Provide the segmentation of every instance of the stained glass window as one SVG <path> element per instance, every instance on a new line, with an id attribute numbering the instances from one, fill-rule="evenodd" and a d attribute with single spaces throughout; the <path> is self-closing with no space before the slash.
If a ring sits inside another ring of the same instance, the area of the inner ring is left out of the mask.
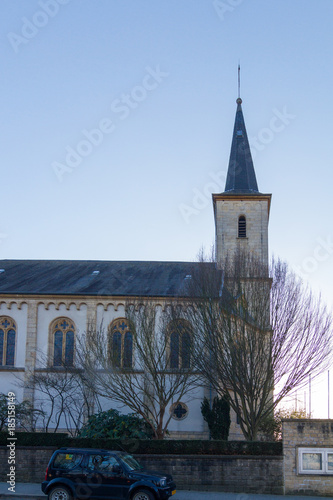
<path id="1" fill-rule="evenodd" d="M 16 333 L 14 329 L 12 329 L 7 332 L 7 339 L 6 360 L 6 364 L 9 365 L 14 365 L 15 345 L 15 339 Z"/>
<path id="2" fill-rule="evenodd" d="M 133 365 L 133 336 L 129 328 L 127 320 L 121 317 L 120 319 L 113 321 L 109 327 L 109 340 L 110 358 L 112 362 L 115 367 L 120 367 L 130 369 Z"/>
<path id="3" fill-rule="evenodd" d="M 169 327 L 170 337 L 170 361 L 169 361 L 171 369 L 186 368 L 190 368 L 191 358 L 191 331 L 190 324 L 183 320 L 173 321 Z"/>
<path id="4" fill-rule="evenodd" d="M 175 368 L 179 368 L 179 332 L 175 331 L 174 330 L 171 334 L 170 339 L 170 368 L 175 369 Z"/>
<path id="5" fill-rule="evenodd" d="M 62 364 L 62 360 L 63 340 L 63 333 L 59 330 L 54 333 L 54 361 L 53 365 L 56 366 L 61 366 Z"/>
<path id="6" fill-rule="evenodd" d="M 74 332 L 72 331 L 68 331 L 66 335 L 65 355 L 65 364 L 68 365 L 73 365 L 74 351 Z"/>
<path id="7" fill-rule="evenodd" d="M 73 366 L 74 360 L 75 334 L 75 325 L 70 319 L 66 318 L 57 318 L 51 325 L 51 333 L 53 349 L 53 356 L 52 365 L 55 367 L 59 367 L 64 365 L 69 366 Z"/>
<path id="8" fill-rule="evenodd" d="M 124 348 L 123 363 L 123 367 L 126 368 L 130 368 L 132 365 L 132 349 L 133 351 L 132 344 L 132 333 L 129 331 L 127 331 L 124 336 Z"/>
<path id="9" fill-rule="evenodd" d="M 188 331 L 184 331 L 182 335 L 181 355 L 182 361 L 182 367 L 184 368 L 188 368 L 190 367 L 190 363 L 191 343 L 191 336 L 189 332 Z"/>
<path id="10" fill-rule="evenodd" d="M 0 366 L 14 366 L 15 358 L 16 332 L 16 324 L 12 318 L 8 317 L 0 317 Z"/>
<path id="11" fill-rule="evenodd" d="M 4 330 L 2 329 L 0 329 L 0 365 L 4 364 L 3 363 L 3 355 L 4 339 Z"/>
<path id="12" fill-rule="evenodd" d="M 177 420 L 181 420 L 185 419 L 188 415 L 189 411 L 188 407 L 185 403 L 181 402 L 177 402 L 179 403 L 173 403 L 170 408 L 169 411 L 173 419 Z"/>
<path id="13" fill-rule="evenodd" d="M 122 343 L 121 334 L 118 330 L 113 333 L 112 344 L 112 360 L 114 364 L 117 368 L 121 366 L 121 345 Z"/>

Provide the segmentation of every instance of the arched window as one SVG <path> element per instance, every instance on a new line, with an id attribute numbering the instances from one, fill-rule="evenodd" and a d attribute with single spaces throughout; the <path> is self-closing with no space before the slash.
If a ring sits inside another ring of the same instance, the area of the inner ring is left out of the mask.
<path id="1" fill-rule="evenodd" d="M 52 321 L 50 328 L 50 343 L 51 349 L 50 364 L 55 367 L 68 366 L 73 366 L 74 360 L 75 336 L 75 324 L 70 318 L 62 317 Z"/>
<path id="2" fill-rule="evenodd" d="M 183 320 L 176 320 L 171 323 L 168 328 L 169 332 L 169 364 L 171 369 L 190 368 L 191 360 L 192 336 L 191 326 L 187 321 Z"/>
<path id="3" fill-rule="evenodd" d="M 245 216 L 241 215 L 238 220 L 238 237 L 241 238 L 246 238 L 246 220 Z"/>
<path id="4" fill-rule="evenodd" d="M 16 330 L 16 324 L 12 318 L 4 316 L 0 316 L 0 366 L 14 366 L 15 354 Z"/>
<path id="5" fill-rule="evenodd" d="M 127 320 L 123 318 L 119 318 L 111 323 L 109 327 L 109 344 L 110 356 L 113 366 L 121 368 L 132 368 L 133 360 L 133 336 L 129 328 Z"/>

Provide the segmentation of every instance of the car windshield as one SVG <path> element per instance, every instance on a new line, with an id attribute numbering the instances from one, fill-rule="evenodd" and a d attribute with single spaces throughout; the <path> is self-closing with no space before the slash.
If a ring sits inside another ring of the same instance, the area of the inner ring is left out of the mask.
<path id="1" fill-rule="evenodd" d="M 134 470 L 143 469 L 143 465 L 142 467 L 139 463 L 133 456 L 129 455 L 122 454 L 121 457 L 121 458 L 124 462 L 129 468 L 130 470 Z"/>

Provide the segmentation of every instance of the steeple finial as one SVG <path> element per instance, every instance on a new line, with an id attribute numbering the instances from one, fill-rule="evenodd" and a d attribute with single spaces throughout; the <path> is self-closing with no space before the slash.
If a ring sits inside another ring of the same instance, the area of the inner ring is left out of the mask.
<path id="1" fill-rule="evenodd" d="M 225 188 L 225 193 L 235 193 L 239 194 L 244 193 L 259 193 L 258 188 L 248 139 L 241 105 L 242 100 L 239 96 L 237 99 L 237 108 L 230 155 L 228 170 Z M 240 64 L 238 67 L 238 91 L 240 96 Z"/>
<path id="2" fill-rule="evenodd" d="M 238 65 L 238 97 L 236 101 L 237 104 L 241 104 L 242 102 L 242 100 L 240 96 L 240 62 Z"/>

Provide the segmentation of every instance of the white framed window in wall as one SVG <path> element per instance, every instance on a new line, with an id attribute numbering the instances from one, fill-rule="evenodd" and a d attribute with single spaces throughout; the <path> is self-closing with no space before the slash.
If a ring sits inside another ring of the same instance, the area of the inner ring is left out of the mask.
<path id="1" fill-rule="evenodd" d="M 298 448 L 298 474 L 306 474 L 333 475 L 333 448 Z"/>

